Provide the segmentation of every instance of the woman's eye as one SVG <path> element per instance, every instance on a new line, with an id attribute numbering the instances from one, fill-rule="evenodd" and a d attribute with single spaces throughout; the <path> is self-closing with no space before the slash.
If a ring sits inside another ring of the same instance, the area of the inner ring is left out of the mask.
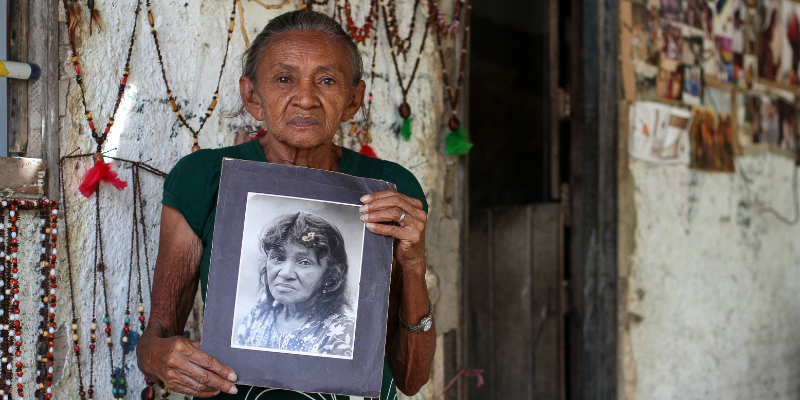
<path id="1" fill-rule="evenodd" d="M 275 263 L 280 263 L 284 261 L 285 261 L 285 257 L 281 255 L 275 254 L 271 254 L 269 257 L 269 261 Z"/>
<path id="2" fill-rule="evenodd" d="M 290 79 L 287 77 L 279 77 L 278 80 L 279 83 L 285 84 L 290 82 Z"/>
<path id="3" fill-rule="evenodd" d="M 323 84 L 327 85 L 331 85 L 335 83 L 335 80 L 332 78 L 325 78 L 322 80 Z"/>
<path id="4" fill-rule="evenodd" d="M 308 265 L 312 265 L 312 262 L 310 260 L 306 259 L 300 259 L 299 261 L 298 259 L 298 264 L 306 266 Z"/>

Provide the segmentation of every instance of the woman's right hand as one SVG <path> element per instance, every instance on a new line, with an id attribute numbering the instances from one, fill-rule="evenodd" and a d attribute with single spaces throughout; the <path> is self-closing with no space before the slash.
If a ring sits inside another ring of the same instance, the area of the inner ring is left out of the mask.
<path id="1" fill-rule="evenodd" d="M 169 390 L 197 397 L 209 397 L 221 392 L 234 394 L 238 391 L 233 383 L 237 378 L 234 371 L 200 349 L 200 342 L 185 339 L 181 335 L 192 308 L 199 283 L 199 266 L 203 251 L 203 246 L 179 211 L 164 204 L 162 208 L 159 250 L 153 280 L 150 320 L 136 346 L 138 366 L 147 377 Z"/>
<path id="2" fill-rule="evenodd" d="M 238 378 L 233 370 L 208 354 L 200 350 L 200 342 L 186 339 L 179 336 L 174 336 L 163 338 L 145 333 L 137 346 L 137 356 L 139 367 L 148 378 L 171 391 L 177 392 L 196 397 L 209 397 L 217 394 L 221 391 L 231 394 L 237 394 L 237 387 L 233 384 Z"/>

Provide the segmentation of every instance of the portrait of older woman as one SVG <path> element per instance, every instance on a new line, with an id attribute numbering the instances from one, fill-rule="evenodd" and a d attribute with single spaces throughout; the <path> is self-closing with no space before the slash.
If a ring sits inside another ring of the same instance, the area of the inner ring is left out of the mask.
<path id="1" fill-rule="evenodd" d="M 344 237 L 338 228 L 321 217 L 307 212 L 299 212 L 281 215 L 268 223 L 258 238 L 259 249 L 263 256 L 256 264 L 258 269 L 258 300 L 241 322 L 234 320 L 234 335 L 231 346 L 245 348 L 292 352 L 301 354 L 339 356 L 352 359 L 355 328 L 355 311 L 349 297 L 350 289 L 348 283 L 349 266 Z M 250 299 L 254 294 L 242 288 L 242 280 L 250 277 L 241 274 L 235 314 L 239 314 L 239 303 Z"/>
<path id="2" fill-rule="evenodd" d="M 364 105 L 366 83 L 362 79 L 364 69 L 359 48 L 335 20 L 321 13 L 300 9 L 272 19 L 252 42 L 243 60 L 239 89 L 242 105 L 251 116 L 265 125 L 266 134 L 256 140 L 224 148 L 199 150 L 184 157 L 176 164 L 164 182 L 159 249 L 152 288 L 150 321 L 137 344 L 138 366 L 148 378 L 172 391 L 198 397 L 213 397 L 217 399 L 245 399 L 254 388 L 234 384 L 237 380 L 237 372 L 201 350 L 200 343 L 182 337 L 198 286 L 204 298 L 207 285 L 222 158 L 230 158 L 307 167 L 393 182 L 397 188 L 362 196 L 361 219 L 371 233 L 392 237 L 395 241 L 392 268 L 381 398 L 395 398 L 396 389 L 412 396 L 429 380 L 436 339 L 426 282 L 425 229 L 427 218 L 427 204 L 420 184 L 409 171 L 395 163 L 368 157 L 334 144 L 333 139 L 341 124 L 351 119 Z M 257 391 L 259 400 L 300 398 L 296 392 L 269 389 Z M 227 341 L 231 338 L 203 336 L 202 341 Z M 330 400 L 332 395 L 314 395 Z M 259 179 L 243 175 L 240 179 Z"/>

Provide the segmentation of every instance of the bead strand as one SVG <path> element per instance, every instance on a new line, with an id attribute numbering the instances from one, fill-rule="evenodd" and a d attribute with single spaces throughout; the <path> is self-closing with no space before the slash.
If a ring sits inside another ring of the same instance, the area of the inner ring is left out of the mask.
<path id="1" fill-rule="evenodd" d="M 375 23 L 377 23 L 378 11 L 378 4 L 377 0 L 370 0 L 370 9 L 363 25 L 359 27 L 355 24 L 353 16 L 351 12 L 351 6 L 349 0 L 338 0 L 336 3 L 336 8 L 339 15 L 344 14 L 350 35 L 356 43 L 360 43 L 369 38 L 372 29 Z"/>
<path id="2" fill-rule="evenodd" d="M 137 5 L 134 14 L 134 24 L 129 43 L 125 65 L 118 89 L 115 105 L 103 133 L 99 134 L 96 130 L 92 113 L 89 111 L 85 96 L 85 90 L 77 53 L 73 31 L 69 29 L 69 37 L 70 49 L 72 54 L 71 61 L 76 72 L 76 81 L 79 85 L 84 113 L 91 131 L 91 135 L 97 144 L 97 151 L 99 151 L 106 140 L 112 126 L 127 85 L 128 76 L 130 75 L 130 62 L 133 48 L 135 41 L 135 37 L 139 13 L 141 9 L 141 1 L 137 0 Z M 64 8 L 68 8 L 67 0 L 64 0 Z"/>
<path id="3" fill-rule="evenodd" d="M 11 336 L 11 322 L 10 318 L 11 310 L 11 290 L 6 286 L 6 282 L 10 285 L 12 259 L 16 257 L 17 248 L 16 243 L 12 243 L 11 240 L 16 239 L 16 233 L 17 229 L 15 225 L 16 218 L 11 213 L 10 206 L 15 200 L 4 200 L 0 202 L 3 219 L 0 222 L 0 230 L 3 230 L 5 236 L 0 236 L 0 242 L 5 241 L 5 247 L 0 246 L 0 256 L 3 260 L 0 264 L 0 270 L 2 277 L 0 281 L 0 287 L 4 288 L 0 296 L 0 323 L 2 323 L 2 344 L 0 350 L 2 357 L 0 369 L 1 388 L 0 393 L 3 397 L 3 400 L 8 400 L 11 395 L 13 375 L 11 361 L 13 358 L 13 350 Z M 7 224 L 4 224 L 6 209 L 9 209 L 9 219 Z"/>
<path id="4" fill-rule="evenodd" d="M 53 352 L 55 332 L 55 315 L 57 282 L 56 277 L 57 247 L 57 222 L 58 216 L 57 205 L 51 200 L 44 199 L 41 205 L 40 233 L 42 237 L 41 271 L 40 293 L 42 300 L 40 307 L 41 322 L 39 328 L 37 347 L 37 389 L 34 394 L 38 398 L 52 398 L 53 358 Z"/>
<path id="5" fill-rule="evenodd" d="M 460 25 L 460 13 L 465 3 L 465 0 L 455 0 L 452 18 L 453 23 L 446 23 L 442 14 L 441 10 L 437 1 L 431 0 L 429 2 L 429 13 L 432 20 L 431 22 L 439 33 L 452 34 L 458 30 Z"/>
<path id="6" fill-rule="evenodd" d="M 461 45 L 459 65 L 457 71 L 458 75 L 455 84 L 455 90 L 454 92 L 450 81 L 446 64 L 446 59 L 442 47 L 442 37 L 439 31 L 436 32 L 436 39 L 439 57 L 442 69 L 443 82 L 445 86 L 445 90 L 452 114 L 449 124 L 450 130 L 456 130 L 460 128 L 460 122 L 457 117 L 458 113 L 458 107 L 461 95 L 461 91 L 463 84 L 466 61 L 468 58 L 468 46 L 470 30 L 471 11 L 472 9 L 471 0 L 466 5 L 466 11 L 464 28 L 461 40 Z"/>
<path id="7" fill-rule="evenodd" d="M 16 204 L 9 204 L 10 223 L 12 226 L 12 234 L 9 242 L 14 248 L 11 257 L 11 271 L 10 278 L 11 289 L 6 290 L 6 296 L 11 295 L 11 313 L 8 318 L 12 321 L 9 333 L 13 330 L 14 334 L 13 340 L 14 358 L 10 360 L 7 366 L 9 370 L 14 369 L 16 378 L 17 382 L 16 386 L 18 398 L 24 397 L 23 380 L 24 375 L 21 354 L 22 344 L 21 340 L 22 330 L 22 325 L 20 320 L 19 297 L 18 267 L 17 250 L 18 236 L 16 223 L 18 218 L 16 214 L 20 202 L 16 200 Z"/>
<path id="8" fill-rule="evenodd" d="M 172 111 L 183 126 L 189 130 L 193 139 L 192 152 L 199 150 L 198 137 L 206 122 L 210 117 L 216 107 L 219 96 L 219 90 L 222 77 L 230 49 L 230 43 L 234 33 L 237 4 L 237 0 L 233 0 L 233 6 L 229 20 L 227 32 L 226 51 L 220 69 L 216 88 L 210 105 L 206 110 L 204 117 L 200 117 L 200 126 L 196 129 L 191 127 L 185 117 L 181 113 L 174 96 L 170 88 L 165 69 L 161 50 L 157 32 L 155 26 L 155 19 L 152 12 L 152 6 L 150 0 L 146 0 L 146 7 L 148 22 L 150 26 L 150 31 L 154 40 L 155 45 L 162 78 L 166 88 L 168 100 Z"/>

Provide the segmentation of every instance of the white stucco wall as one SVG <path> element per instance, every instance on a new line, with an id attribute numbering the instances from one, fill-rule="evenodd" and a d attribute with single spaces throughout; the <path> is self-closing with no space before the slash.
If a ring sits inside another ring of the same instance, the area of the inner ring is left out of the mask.
<path id="1" fill-rule="evenodd" d="M 628 172 L 631 181 L 623 180 L 623 188 L 633 199 L 634 209 L 622 209 L 620 217 L 626 223 L 635 218 L 632 253 L 622 254 L 620 311 L 620 399 L 797 399 L 800 394 L 800 244 L 800 225 L 789 226 L 763 210 L 768 206 L 789 219 L 795 218 L 796 207 L 792 184 L 795 167 L 791 159 L 768 153 L 738 157 L 736 174 L 699 172 L 676 166 L 666 167 L 631 161 Z"/>
<path id="2" fill-rule="evenodd" d="M 395 135 L 401 121 L 397 109 L 402 98 L 385 41 L 383 26 L 378 26 L 382 42 L 378 49 L 373 109 L 373 146 L 379 157 L 399 162 L 413 172 L 422 184 L 431 207 L 428 229 L 429 267 L 439 298 L 435 309 L 439 333 L 458 328 L 458 251 L 458 223 L 447 209 L 445 190 L 447 168 L 453 168 L 456 159 L 441 155 L 444 109 L 439 62 L 434 56 L 433 40 L 429 38 L 409 100 L 412 109 L 413 135 L 410 142 L 404 142 Z M 212 96 L 223 53 L 232 1 L 186 1 L 166 0 L 154 2 L 153 12 L 170 85 L 185 115 L 193 114 L 188 123 L 196 127 Z M 143 3 L 127 90 L 105 149 L 108 155 L 145 162 L 166 172 L 191 149 L 191 135 L 177 120 L 169 108 Z M 98 129 L 102 129 L 113 107 L 129 38 L 135 0 L 96 2 L 102 15 L 105 31 L 89 37 L 87 20 L 81 20 L 77 43 L 88 103 Z M 85 199 L 77 191 L 80 179 L 91 164 L 86 160 L 68 163 L 65 170 L 71 229 L 73 268 L 80 293 L 76 300 L 80 320 L 82 348 L 88 349 L 87 333 L 90 322 L 94 220 L 94 198 Z M 102 218 L 108 269 L 111 317 L 115 332 L 121 329 L 125 305 L 124 293 L 129 265 L 132 193 L 130 189 L 119 191 L 105 187 L 102 193 Z M 228 61 L 221 84 L 219 105 L 199 136 L 199 143 L 204 149 L 232 145 L 236 132 L 245 124 L 241 118 L 224 118 L 225 114 L 235 108 L 238 99 L 239 57 L 245 49 L 237 20 Z M 66 45 L 66 39 L 62 31 L 61 39 L 62 71 L 61 154 L 92 152 L 94 145 L 87 127 Z M 148 225 L 151 268 L 157 249 L 162 179 L 142 172 L 145 213 Z M 254 2 L 244 1 L 245 19 L 251 41 L 271 18 L 297 7 L 294 1 L 282 10 L 266 10 Z M 55 398 L 76 398 L 76 373 L 72 352 L 64 351 L 56 357 L 68 356 L 65 375 L 55 386 Z M 108 359 L 105 346 L 98 345 L 95 379 L 96 393 L 110 394 Z M 130 398 L 136 398 L 144 383 L 133 356 L 126 361 Z M 442 386 L 442 360 L 439 356 L 435 370 L 436 382 L 423 390 L 429 396 Z M 409 21 L 413 1 L 399 1 L 398 14 L 401 21 Z M 58 314 L 59 324 L 67 324 L 70 318 L 66 301 L 62 301 Z M 365 1 L 351 2 L 360 22 L 366 14 Z M 371 45 L 362 45 L 365 67 L 369 67 Z M 121 165 L 116 165 L 122 179 L 128 180 L 131 173 Z M 120 347 L 115 343 L 115 363 L 120 363 Z M 404 70 L 409 74 L 414 61 L 411 57 Z M 66 273 L 61 273 L 62 287 L 66 287 Z M 444 10 L 452 9 L 449 1 L 441 4 Z M 417 28 L 415 44 L 423 32 Z M 422 4 L 418 18 L 423 18 Z"/>

